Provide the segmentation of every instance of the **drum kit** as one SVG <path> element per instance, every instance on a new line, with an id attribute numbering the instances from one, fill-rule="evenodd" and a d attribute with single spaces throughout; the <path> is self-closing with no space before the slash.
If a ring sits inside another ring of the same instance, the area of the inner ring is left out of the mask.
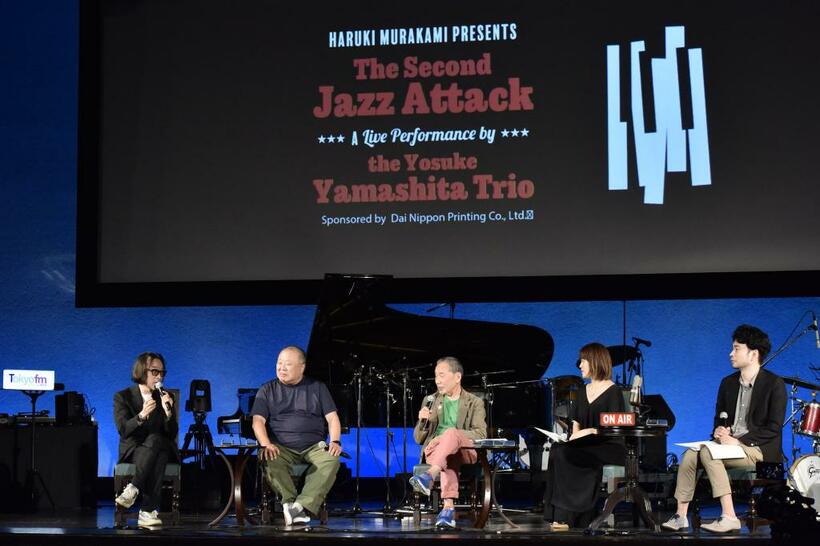
<path id="1" fill-rule="evenodd" d="M 815 398 L 820 385 L 813 384 L 796 377 L 783 377 L 784 383 L 791 385 L 790 394 L 791 413 L 783 425 L 791 423 L 792 439 L 792 458 L 793 462 L 789 468 L 789 479 L 791 484 L 801 495 L 814 499 L 813 507 L 820 513 L 820 405 Z M 796 435 L 811 438 L 812 446 L 812 453 L 799 456 L 800 448 L 796 446 Z M 804 400 L 797 397 L 798 388 L 808 389 L 811 394 L 811 400 Z"/>

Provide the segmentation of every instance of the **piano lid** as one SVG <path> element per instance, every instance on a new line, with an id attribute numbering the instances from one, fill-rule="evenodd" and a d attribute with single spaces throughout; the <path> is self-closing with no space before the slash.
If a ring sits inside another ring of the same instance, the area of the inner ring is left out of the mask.
<path id="1" fill-rule="evenodd" d="M 551 362 L 554 351 L 554 341 L 548 332 L 534 326 L 482 321 L 430 317 L 398 311 L 385 305 L 388 295 L 391 276 L 326 275 L 315 317 L 307 354 L 309 374 L 330 384 L 352 383 L 354 371 L 360 366 L 372 367 L 388 373 L 407 368 L 430 365 L 430 369 L 421 371 L 421 377 L 431 378 L 433 374 L 432 366 L 439 357 L 451 355 L 459 358 L 465 366 L 465 385 L 478 384 L 478 378 L 473 374 L 510 370 L 514 372 L 494 375 L 489 382 L 534 380 L 541 378 Z"/>

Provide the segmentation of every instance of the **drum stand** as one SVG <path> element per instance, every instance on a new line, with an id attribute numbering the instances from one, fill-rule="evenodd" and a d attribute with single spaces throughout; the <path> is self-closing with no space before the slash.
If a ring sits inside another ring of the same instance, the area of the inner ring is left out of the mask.
<path id="1" fill-rule="evenodd" d="M 792 461 L 796 460 L 801 450 L 796 444 L 796 435 L 799 425 L 799 421 L 795 418 L 798 412 L 802 410 L 804 405 L 803 401 L 796 397 L 798 385 L 793 384 L 790 391 L 790 398 L 791 412 L 783 424 L 784 427 L 791 422 L 791 457 Z"/>
<path id="2" fill-rule="evenodd" d="M 784 427 L 791 422 L 791 458 L 793 466 L 799 460 L 798 456 L 801 451 L 800 447 L 796 445 L 796 434 L 806 435 L 799 431 L 802 424 L 801 420 L 796 417 L 805 407 L 811 404 L 796 397 L 798 385 L 793 382 L 790 392 L 791 413 L 782 425 Z M 812 434 L 812 454 L 820 454 L 820 437 Z M 785 466 L 785 470 L 788 482 L 797 488 L 797 482 L 793 474 L 791 466 Z M 812 392 L 812 403 L 814 400 L 817 392 Z"/>

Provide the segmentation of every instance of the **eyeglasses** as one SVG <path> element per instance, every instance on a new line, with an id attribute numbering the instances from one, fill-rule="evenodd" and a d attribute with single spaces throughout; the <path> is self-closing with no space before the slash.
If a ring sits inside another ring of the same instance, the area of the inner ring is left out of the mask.
<path id="1" fill-rule="evenodd" d="M 162 375 L 163 377 L 167 374 L 167 370 L 154 369 L 150 369 L 146 371 L 150 372 L 154 377 Z"/>

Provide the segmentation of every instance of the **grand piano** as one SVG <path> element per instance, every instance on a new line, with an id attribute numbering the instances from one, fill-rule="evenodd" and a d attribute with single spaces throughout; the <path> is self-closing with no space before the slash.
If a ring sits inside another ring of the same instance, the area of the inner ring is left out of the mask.
<path id="1" fill-rule="evenodd" d="M 551 361 L 555 344 L 549 333 L 535 326 L 424 316 L 399 311 L 388 306 L 391 276 L 326 275 L 320 295 L 307 352 L 310 374 L 328 384 L 336 402 L 344 426 L 355 426 L 357 422 L 357 391 L 361 386 L 362 406 L 362 426 L 378 427 L 386 425 L 389 405 L 391 424 L 413 426 L 424 396 L 434 392 L 433 369 L 438 358 L 449 355 L 459 358 L 465 367 L 464 386 L 469 390 L 492 391 L 493 400 L 492 425 L 508 427 L 546 426 L 549 415 L 544 383 L 540 381 Z"/>
<path id="2" fill-rule="evenodd" d="M 385 427 L 389 421 L 392 427 L 413 426 L 424 396 L 435 391 L 433 372 L 436 360 L 443 356 L 457 356 L 465 366 L 464 387 L 485 396 L 489 391 L 493 401 L 490 423 L 493 427 L 522 428 L 529 426 L 551 427 L 549 389 L 541 379 L 550 364 L 554 350 L 554 341 L 548 332 L 533 326 L 426 316 L 403 312 L 389 307 L 391 276 L 335 275 L 328 274 L 323 283 L 307 350 L 308 374 L 326 383 L 331 391 L 345 429 L 355 427 L 360 419 L 362 427 Z M 234 414 L 218 418 L 218 432 L 253 438 L 249 415 L 255 389 L 238 389 L 239 407 Z M 361 394 L 361 412 L 356 402 Z"/>

